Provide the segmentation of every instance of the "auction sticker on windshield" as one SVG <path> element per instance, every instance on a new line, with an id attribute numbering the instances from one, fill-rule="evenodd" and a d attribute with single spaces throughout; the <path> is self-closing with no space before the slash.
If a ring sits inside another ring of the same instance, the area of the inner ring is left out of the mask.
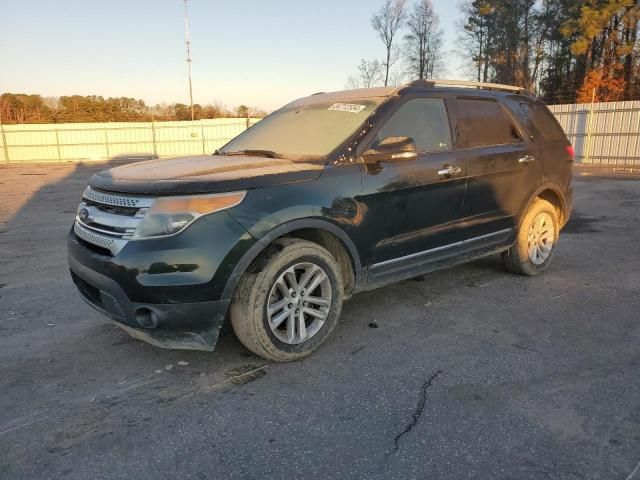
<path id="1" fill-rule="evenodd" d="M 328 110 L 333 111 L 337 111 L 353 113 L 359 113 L 367 107 L 365 105 L 351 104 L 336 103 L 331 106 Z"/>

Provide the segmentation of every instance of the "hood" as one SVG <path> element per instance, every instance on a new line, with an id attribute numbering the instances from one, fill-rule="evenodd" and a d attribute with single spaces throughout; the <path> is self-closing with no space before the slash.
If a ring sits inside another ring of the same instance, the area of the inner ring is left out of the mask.
<path id="1" fill-rule="evenodd" d="M 324 169 L 323 164 L 298 162 L 288 160 L 248 156 L 203 156 L 153 160 L 119 166 L 93 175 L 89 184 L 95 188 L 115 192 L 135 194 L 168 194 L 213 193 L 287 184 L 312 180 L 319 177 Z"/>

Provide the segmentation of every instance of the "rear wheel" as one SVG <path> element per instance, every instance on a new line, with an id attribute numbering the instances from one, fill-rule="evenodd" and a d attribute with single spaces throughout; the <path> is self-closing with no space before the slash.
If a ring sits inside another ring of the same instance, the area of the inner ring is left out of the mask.
<path id="1" fill-rule="evenodd" d="M 521 275 L 534 276 L 542 274 L 549 266 L 552 260 L 559 237 L 559 223 L 557 210 L 551 203 L 542 199 L 536 199 L 529 207 L 522 220 L 518 232 L 515 244 L 508 250 L 502 254 L 503 263 L 508 270 Z"/>
<path id="2" fill-rule="evenodd" d="M 241 279 L 234 295 L 230 311 L 231 323 L 238 338 L 249 350 L 267 359 L 281 362 L 297 360 L 310 354 L 322 344 L 336 326 L 344 297 L 342 279 L 337 262 L 328 251 L 315 243 L 296 239 L 282 239 L 277 241 L 271 254 L 266 259 L 258 273 L 245 273 Z"/>

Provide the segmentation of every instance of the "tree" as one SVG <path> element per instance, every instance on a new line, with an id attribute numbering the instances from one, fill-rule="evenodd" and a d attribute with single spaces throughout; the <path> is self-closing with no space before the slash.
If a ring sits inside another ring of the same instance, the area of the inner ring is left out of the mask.
<path id="1" fill-rule="evenodd" d="M 406 43 L 406 55 L 409 71 L 420 79 L 433 78 L 435 74 L 439 73 L 444 69 L 443 60 L 442 42 L 443 32 L 439 26 L 439 19 L 434 10 L 431 0 L 420 0 L 415 4 L 407 22 L 408 33 L 405 37 Z"/>
<path id="2" fill-rule="evenodd" d="M 532 89 L 531 80 L 531 43 L 534 30 L 533 26 L 535 15 L 536 0 L 515 0 L 511 1 L 499 0 L 489 0 L 488 5 L 490 12 L 486 19 L 489 20 L 492 31 L 492 42 L 489 47 L 488 53 L 490 54 L 489 65 L 490 71 L 489 76 L 490 80 L 495 82 L 520 86 L 525 88 Z"/>
<path id="3" fill-rule="evenodd" d="M 582 0 L 545 0 L 538 15 L 538 19 L 541 36 L 541 53 L 542 59 L 539 70 L 538 91 L 548 103 L 561 102 L 569 103 L 575 101 L 575 92 L 580 86 L 586 72 L 583 61 L 571 52 L 571 46 L 575 40 L 575 34 L 564 31 L 567 24 L 577 18 Z"/>
<path id="4" fill-rule="evenodd" d="M 598 69 L 589 71 L 584 80 L 582 87 L 578 90 L 576 102 L 581 103 L 588 103 L 592 101 L 598 102 L 615 101 L 620 99 L 625 90 L 625 82 L 623 78 L 615 78 L 610 76 L 602 69 Z"/>
<path id="5" fill-rule="evenodd" d="M 392 64 L 397 60 L 398 56 L 394 54 L 394 42 L 399 29 L 402 25 L 405 18 L 405 10 L 406 0 L 385 0 L 384 4 L 378 12 L 372 16 L 370 21 L 372 27 L 376 32 L 378 36 L 385 46 L 386 61 L 384 64 L 384 85 L 387 86 L 389 81 L 390 71 Z"/>
<path id="6" fill-rule="evenodd" d="M 391 72 L 389 78 L 389 85 L 392 86 L 398 86 L 403 85 L 406 81 L 407 76 L 406 72 L 400 69 L 396 69 Z"/>
<path id="7" fill-rule="evenodd" d="M 181 103 L 170 105 L 165 103 L 156 105 L 150 108 L 142 100 L 126 97 L 112 97 L 106 98 L 94 95 L 86 96 L 74 95 L 57 98 L 53 97 L 42 98 L 38 95 L 3 93 L 0 97 L 0 119 L 4 123 L 47 123 L 70 122 L 125 122 L 159 120 L 167 121 L 176 120 L 186 121 L 191 119 L 190 107 Z M 207 105 L 194 104 L 194 115 L 197 120 L 224 117 L 233 117 L 235 114 L 219 103 Z M 251 117 L 260 118 L 268 114 L 262 109 L 241 106 Z"/>
<path id="8" fill-rule="evenodd" d="M 587 0 L 579 10 L 579 15 L 566 23 L 562 32 L 568 36 L 575 36 L 570 48 L 574 55 L 581 57 L 584 68 L 584 75 L 579 94 L 583 96 L 593 85 L 597 85 L 607 91 L 602 94 L 608 98 L 631 92 L 637 76 L 638 58 L 637 46 L 638 36 L 637 26 L 640 19 L 640 2 L 624 0 Z"/>
<path id="9" fill-rule="evenodd" d="M 237 117 L 241 117 L 242 118 L 247 117 L 249 114 L 249 109 L 250 108 L 245 105 L 240 105 L 235 109 L 236 115 Z"/>
<path id="10" fill-rule="evenodd" d="M 206 105 L 203 110 L 203 118 L 219 118 L 233 116 L 222 104 L 218 103 L 213 103 L 215 104 Z"/>
<path id="11" fill-rule="evenodd" d="M 468 0 L 460 4 L 460 11 L 463 17 L 463 20 L 459 27 L 461 31 L 459 38 L 459 42 L 462 47 L 460 55 L 470 59 L 475 69 L 475 77 L 477 81 L 487 82 L 489 77 L 489 70 L 492 54 L 490 50 L 494 40 L 494 34 L 495 22 L 493 18 L 494 9 L 489 0 Z"/>
<path id="12" fill-rule="evenodd" d="M 51 120 L 52 115 L 52 111 L 45 103 L 43 99 L 40 95 L 32 95 L 5 93 L 0 96 L 0 119 L 5 123 L 45 123 Z"/>
<path id="13" fill-rule="evenodd" d="M 600 92 L 596 97 L 603 100 L 636 98 L 640 90 L 640 67 L 638 29 L 640 18 L 640 0 L 465 0 L 461 8 L 464 18 L 460 26 L 460 35 L 465 57 L 473 68 L 473 75 L 478 80 L 513 84 L 537 91 L 548 102 L 570 102 L 591 99 L 594 87 Z"/>
<path id="14" fill-rule="evenodd" d="M 169 105 L 165 103 L 157 104 L 149 110 L 151 114 L 153 120 L 169 121 L 175 119 L 175 114 L 174 105 Z"/>
<path id="15" fill-rule="evenodd" d="M 369 60 L 361 59 L 361 63 L 358 67 L 358 74 L 349 76 L 347 86 L 349 88 L 368 88 L 376 86 L 382 82 L 383 72 L 385 71 L 384 64 L 377 60 Z M 387 83 L 389 79 L 387 76 Z"/>
<path id="16" fill-rule="evenodd" d="M 180 121 L 191 121 L 191 115 L 190 106 L 180 103 L 176 103 L 173 107 L 175 118 L 175 120 Z"/>

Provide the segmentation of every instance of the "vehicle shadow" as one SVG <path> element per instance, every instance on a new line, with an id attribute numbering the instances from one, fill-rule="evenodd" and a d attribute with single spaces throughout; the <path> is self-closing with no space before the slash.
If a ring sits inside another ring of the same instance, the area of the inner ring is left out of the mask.
<path id="1" fill-rule="evenodd" d="M 84 302 L 71 279 L 67 264 L 67 238 L 79 202 L 90 177 L 96 172 L 141 160 L 140 158 L 119 157 L 100 163 L 12 165 L 0 168 L 0 204 L 0 309 L 5 312 L 0 317 L 0 360 L 4 364 L 0 376 L 0 391 L 7 392 L 6 402 L 0 402 L 0 409 L 6 407 L 2 417 L 10 418 L 20 414 L 20 398 L 36 395 L 44 409 L 58 402 L 59 394 L 40 395 L 43 390 L 58 384 L 69 384 L 68 393 L 77 398 L 85 398 L 87 382 L 92 383 L 89 390 L 108 396 L 117 395 L 130 390 L 145 394 L 152 402 L 161 397 L 182 395 L 201 389 L 205 390 L 252 377 L 248 372 L 267 363 L 245 349 L 228 328 L 221 333 L 215 353 L 160 349 L 134 339 Z M 170 380 L 171 388 L 156 392 L 149 391 L 148 386 Z"/>

